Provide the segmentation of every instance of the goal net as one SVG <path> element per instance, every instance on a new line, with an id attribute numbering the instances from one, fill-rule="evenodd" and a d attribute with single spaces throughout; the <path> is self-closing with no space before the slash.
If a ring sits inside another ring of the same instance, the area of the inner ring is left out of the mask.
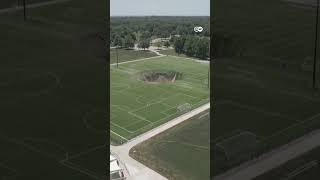
<path id="1" fill-rule="evenodd" d="M 184 103 L 184 104 L 178 106 L 177 108 L 178 112 L 186 112 L 191 110 L 192 109 L 192 105 L 188 103 Z"/>

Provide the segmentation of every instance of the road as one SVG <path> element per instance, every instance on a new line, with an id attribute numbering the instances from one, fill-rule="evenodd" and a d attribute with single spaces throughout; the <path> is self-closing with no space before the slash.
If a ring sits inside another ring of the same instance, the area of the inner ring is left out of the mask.
<path id="1" fill-rule="evenodd" d="M 54 0 L 50 1 L 37 3 L 29 4 L 26 6 L 28 9 L 32 8 L 36 8 L 38 7 L 50 5 L 60 3 L 67 2 L 71 0 Z M 0 9 L 0 14 L 2 13 L 6 13 L 18 11 L 23 9 L 23 6 L 19 6 L 15 7 L 8 8 L 2 9 Z"/>
<path id="2" fill-rule="evenodd" d="M 256 159 L 243 164 L 235 168 L 230 170 L 225 173 L 214 178 L 216 180 L 250 180 L 262 174 L 282 165 L 290 160 L 295 158 L 315 148 L 320 146 L 320 130 L 316 130 L 281 147 L 263 155 Z"/>
<path id="3" fill-rule="evenodd" d="M 122 162 L 124 162 L 125 166 L 126 166 L 128 171 L 129 171 L 130 177 L 126 180 L 167 180 L 167 179 L 156 172 L 135 160 L 129 156 L 129 152 L 131 148 L 163 132 L 176 125 L 183 122 L 196 115 L 210 108 L 210 103 L 208 103 L 195 109 L 172 120 L 164 124 L 145 133 L 140 135 L 124 144 L 120 146 L 110 146 L 110 148 L 111 152 L 116 154 L 120 157 Z"/>

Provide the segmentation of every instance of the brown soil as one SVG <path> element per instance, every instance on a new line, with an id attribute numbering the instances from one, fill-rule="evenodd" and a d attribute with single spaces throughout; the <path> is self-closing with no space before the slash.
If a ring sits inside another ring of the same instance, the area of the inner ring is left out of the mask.
<path id="1" fill-rule="evenodd" d="M 182 78 L 182 74 L 178 72 L 172 71 L 145 71 L 147 72 L 142 72 L 140 76 L 140 80 L 150 83 L 172 83 L 176 81 L 177 80 Z"/>

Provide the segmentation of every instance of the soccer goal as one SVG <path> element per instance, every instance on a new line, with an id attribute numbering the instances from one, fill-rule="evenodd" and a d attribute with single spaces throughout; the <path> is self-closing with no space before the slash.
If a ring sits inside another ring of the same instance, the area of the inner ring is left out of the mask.
<path id="1" fill-rule="evenodd" d="M 241 132 L 228 138 L 224 139 L 219 142 L 215 144 L 215 151 L 218 151 L 224 154 L 225 158 L 227 161 L 228 166 L 231 166 L 236 165 L 249 160 L 252 159 L 257 156 L 257 154 L 259 151 L 261 143 L 257 136 L 253 133 L 248 131 L 243 131 Z"/>
<path id="2" fill-rule="evenodd" d="M 192 109 L 192 105 L 188 103 L 184 103 L 184 104 L 178 106 L 177 108 L 178 112 L 187 112 L 191 110 Z"/>

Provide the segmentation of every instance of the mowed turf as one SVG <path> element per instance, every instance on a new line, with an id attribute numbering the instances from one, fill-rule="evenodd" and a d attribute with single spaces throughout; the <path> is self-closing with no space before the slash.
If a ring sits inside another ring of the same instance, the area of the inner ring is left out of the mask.
<path id="1" fill-rule="evenodd" d="M 174 49 L 169 49 L 165 50 L 160 50 L 159 52 L 162 54 L 174 56 L 187 57 L 185 54 L 180 54 L 176 53 Z"/>
<path id="2" fill-rule="evenodd" d="M 112 48 L 114 49 L 110 49 L 110 63 L 112 64 L 117 62 L 117 50 L 118 52 L 118 62 L 122 62 L 136 60 L 146 58 L 158 56 L 156 54 L 150 51 L 146 50 L 147 51 L 139 50 L 121 49 L 117 49 L 119 50 Z"/>
<path id="3" fill-rule="evenodd" d="M 217 0 L 213 9 L 214 15 L 213 30 L 212 34 L 222 34 L 233 39 L 244 51 L 242 54 L 259 57 L 269 57 L 270 61 L 275 60 L 285 62 L 290 64 L 290 66 L 296 64 L 301 65 L 306 57 L 313 57 L 315 32 L 316 12 L 316 8 L 308 8 L 296 6 L 288 2 L 280 0 L 264 0 L 260 1 L 248 0 L 239 1 L 235 0 Z"/>
<path id="4" fill-rule="evenodd" d="M 210 173 L 210 124 L 209 111 L 205 111 L 178 125 L 136 146 L 130 150 L 130 155 L 137 160 L 171 180 L 197 180 L 201 179 L 204 180 L 209 179 Z"/>
<path id="5" fill-rule="evenodd" d="M 213 143 L 218 143 L 241 132 L 246 131 L 254 133 L 264 146 L 263 152 L 265 152 L 282 145 L 315 129 L 320 128 L 320 103 L 319 92 L 313 91 L 310 86 L 310 79 L 302 71 L 282 69 L 280 63 L 264 63 L 264 61 L 258 61 L 254 58 L 250 57 L 242 57 L 240 58 L 223 58 L 214 60 L 214 67 L 213 71 L 215 72 L 212 88 L 215 95 L 213 125 L 211 131 L 214 138 Z M 219 165 L 216 165 L 215 174 L 220 174 L 223 170 L 219 169 Z"/>
<path id="6" fill-rule="evenodd" d="M 114 144 L 124 142 L 140 134 L 174 118 L 180 114 L 184 113 L 209 101 L 209 90 L 207 82 L 209 64 L 196 62 L 188 59 L 168 56 L 169 57 L 161 57 L 135 62 L 120 65 L 118 69 L 116 66 L 111 66 L 111 140 Z M 169 83 L 151 83 L 140 80 L 140 73 L 145 71 L 160 70 L 176 71 L 182 73 L 183 78 Z"/>
<path id="7" fill-rule="evenodd" d="M 18 175 L 10 179 L 106 179 L 105 165 L 106 153 L 96 153 L 90 154 L 94 149 L 103 146 L 107 142 L 106 115 L 100 112 L 105 112 L 107 91 L 106 85 L 105 58 L 104 43 L 99 40 L 97 34 L 105 32 L 105 4 L 83 0 L 76 1 L 72 1 L 34 8 L 28 10 L 28 21 L 23 22 L 23 11 L 0 15 L 0 45 L 1 49 L 0 58 L 0 97 L 1 101 L 0 105 L 2 121 L 0 127 L 0 167 L 7 167 L 15 171 Z M 9 176 L 4 173 L 4 177 Z"/>
<path id="8" fill-rule="evenodd" d="M 242 131 L 248 131 L 255 134 L 264 146 L 263 151 L 266 152 L 284 144 L 320 127 L 320 105 L 319 90 L 312 90 L 312 65 L 314 54 L 314 37 L 316 17 L 316 9 L 297 6 L 282 0 L 265 0 L 261 1 L 247 0 L 242 1 L 232 0 L 216 0 L 214 14 L 213 33 L 233 40 L 235 46 L 240 47 L 237 55 L 231 55 L 227 52 L 219 57 L 214 59 L 212 88 L 215 99 L 212 132 L 215 139 L 213 143 L 217 143 Z M 213 173 L 218 174 L 225 170 L 219 169 L 218 163 Z M 318 70 L 317 78 L 320 75 Z"/>

